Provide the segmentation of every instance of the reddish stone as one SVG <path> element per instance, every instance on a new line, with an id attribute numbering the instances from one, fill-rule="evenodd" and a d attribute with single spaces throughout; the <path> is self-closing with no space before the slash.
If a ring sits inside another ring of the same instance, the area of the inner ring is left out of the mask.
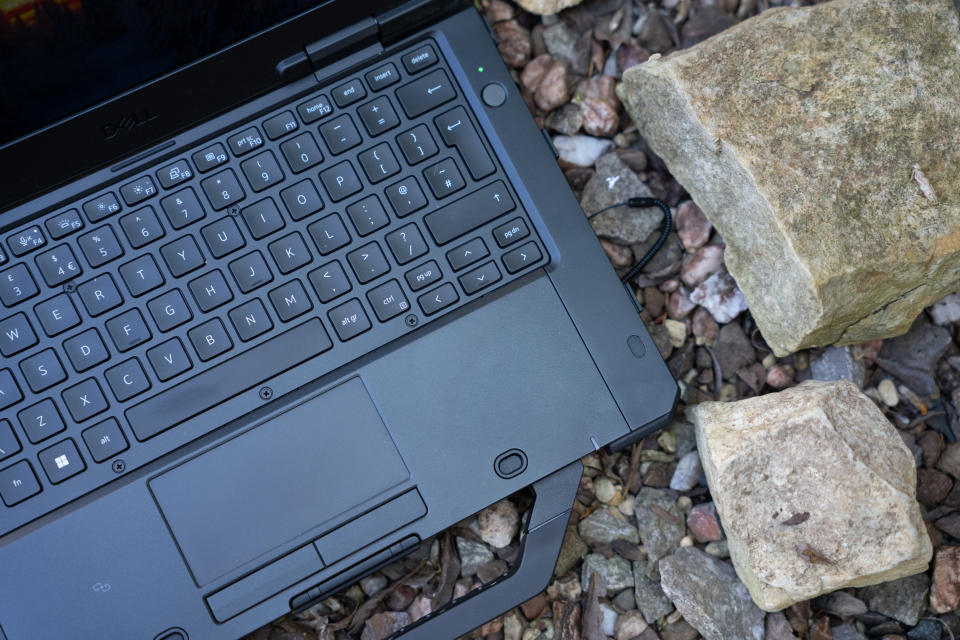
<path id="1" fill-rule="evenodd" d="M 945 613 L 955 610 L 960 604 L 960 547 L 943 547 L 936 552 L 934 560 L 934 568 L 930 594 L 930 608 L 937 613 Z"/>
<path id="2" fill-rule="evenodd" d="M 696 505 L 691 510 L 687 518 L 687 525 L 694 537 L 698 543 L 704 543 L 721 540 L 722 536 L 716 510 L 714 504 L 711 502 Z"/>

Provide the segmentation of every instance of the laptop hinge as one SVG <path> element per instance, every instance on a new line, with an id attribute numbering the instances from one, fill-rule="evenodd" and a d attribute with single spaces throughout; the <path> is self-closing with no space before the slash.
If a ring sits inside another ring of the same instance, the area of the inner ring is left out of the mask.
<path id="1" fill-rule="evenodd" d="M 430 22 L 434 22 L 464 5 L 460 0 L 411 0 L 376 17 L 379 26 L 381 42 L 386 46 L 407 36 L 422 28 Z"/>
<path id="2" fill-rule="evenodd" d="M 367 17 L 343 29 L 310 44 L 306 45 L 305 50 L 307 57 L 315 69 L 323 67 L 337 59 L 341 59 L 356 51 L 378 42 L 379 38 L 379 31 L 377 23 L 372 17 Z"/>

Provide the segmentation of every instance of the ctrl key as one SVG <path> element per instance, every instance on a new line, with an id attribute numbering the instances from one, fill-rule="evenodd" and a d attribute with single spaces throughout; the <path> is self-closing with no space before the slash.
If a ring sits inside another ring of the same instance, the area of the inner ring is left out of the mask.
<path id="1" fill-rule="evenodd" d="M 20 461 L 12 466 L 0 471 L 0 497 L 6 506 L 11 507 L 39 493 L 41 489 L 38 481 L 28 461 Z"/>

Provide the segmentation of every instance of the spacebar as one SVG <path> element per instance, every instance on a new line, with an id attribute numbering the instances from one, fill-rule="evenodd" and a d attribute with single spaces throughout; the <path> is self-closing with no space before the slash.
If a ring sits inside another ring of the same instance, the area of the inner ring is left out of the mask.
<path id="1" fill-rule="evenodd" d="M 139 441 L 144 441 L 261 383 L 266 380 L 331 348 L 332 344 L 319 319 L 315 318 L 244 352 L 129 409 L 125 413 L 134 434 Z"/>

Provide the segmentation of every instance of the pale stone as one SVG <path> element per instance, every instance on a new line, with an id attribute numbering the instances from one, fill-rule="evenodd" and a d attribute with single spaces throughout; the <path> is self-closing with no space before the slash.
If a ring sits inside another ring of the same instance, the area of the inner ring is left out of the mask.
<path id="1" fill-rule="evenodd" d="M 565 9 L 579 4 L 583 0 L 517 0 L 517 4 L 527 11 L 541 15 L 553 15 Z"/>
<path id="2" fill-rule="evenodd" d="M 879 383 L 877 388 L 882 401 L 889 407 L 895 407 L 899 402 L 899 397 L 895 385 L 889 378 L 885 378 Z"/>
<path id="3" fill-rule="evenodd" d="M 706 402 L 693 408 L 699 450 L 709 486 L 727 537 L 731 556 L 739 575 L 760 607 L 772 612 L 839 588 L 867 586 L 926 571 L 933 550 L 916 499 L 916 473 L 914 458 L 895 429 L 868 397 L 848 380 L 827 382 L 809 381 L 785 391 L 727 404 Z"/>
<path id="4" fill-rule="evenodd" d="M 557 136 L 553 138 L 554 145 L 562 161 L 572 165 L 584 167 L 592 166 L 600 156 L 612 146 L 610 140 L 596 138 L 583 135 L 575 135 L 573 136 Z"/>
<path id="5" fill-rule="evenodd" d="M 922 309 L 956 290 L 960 272 L 960 147 L 949 133 L 960 129 L 960 27 L 952 0 L 836 0 L 814 6 L 768 10 L 695 46 L 666 57 L 655 56 L 625 72 L 618 92 L 644 139 L 707 215 L 726 243 L 725 260 L 769 346 L 780 356 L 808 347 L 889 337 L 905 332 Z"/>
<path id="6" fill-rule="evenodd" d="M 669 334 L 671 343 L 675 349 L 682 347 L 686 339 L 686 324 L 681 321 L 670 319 L 666 319 L 663 323 Z"/>

